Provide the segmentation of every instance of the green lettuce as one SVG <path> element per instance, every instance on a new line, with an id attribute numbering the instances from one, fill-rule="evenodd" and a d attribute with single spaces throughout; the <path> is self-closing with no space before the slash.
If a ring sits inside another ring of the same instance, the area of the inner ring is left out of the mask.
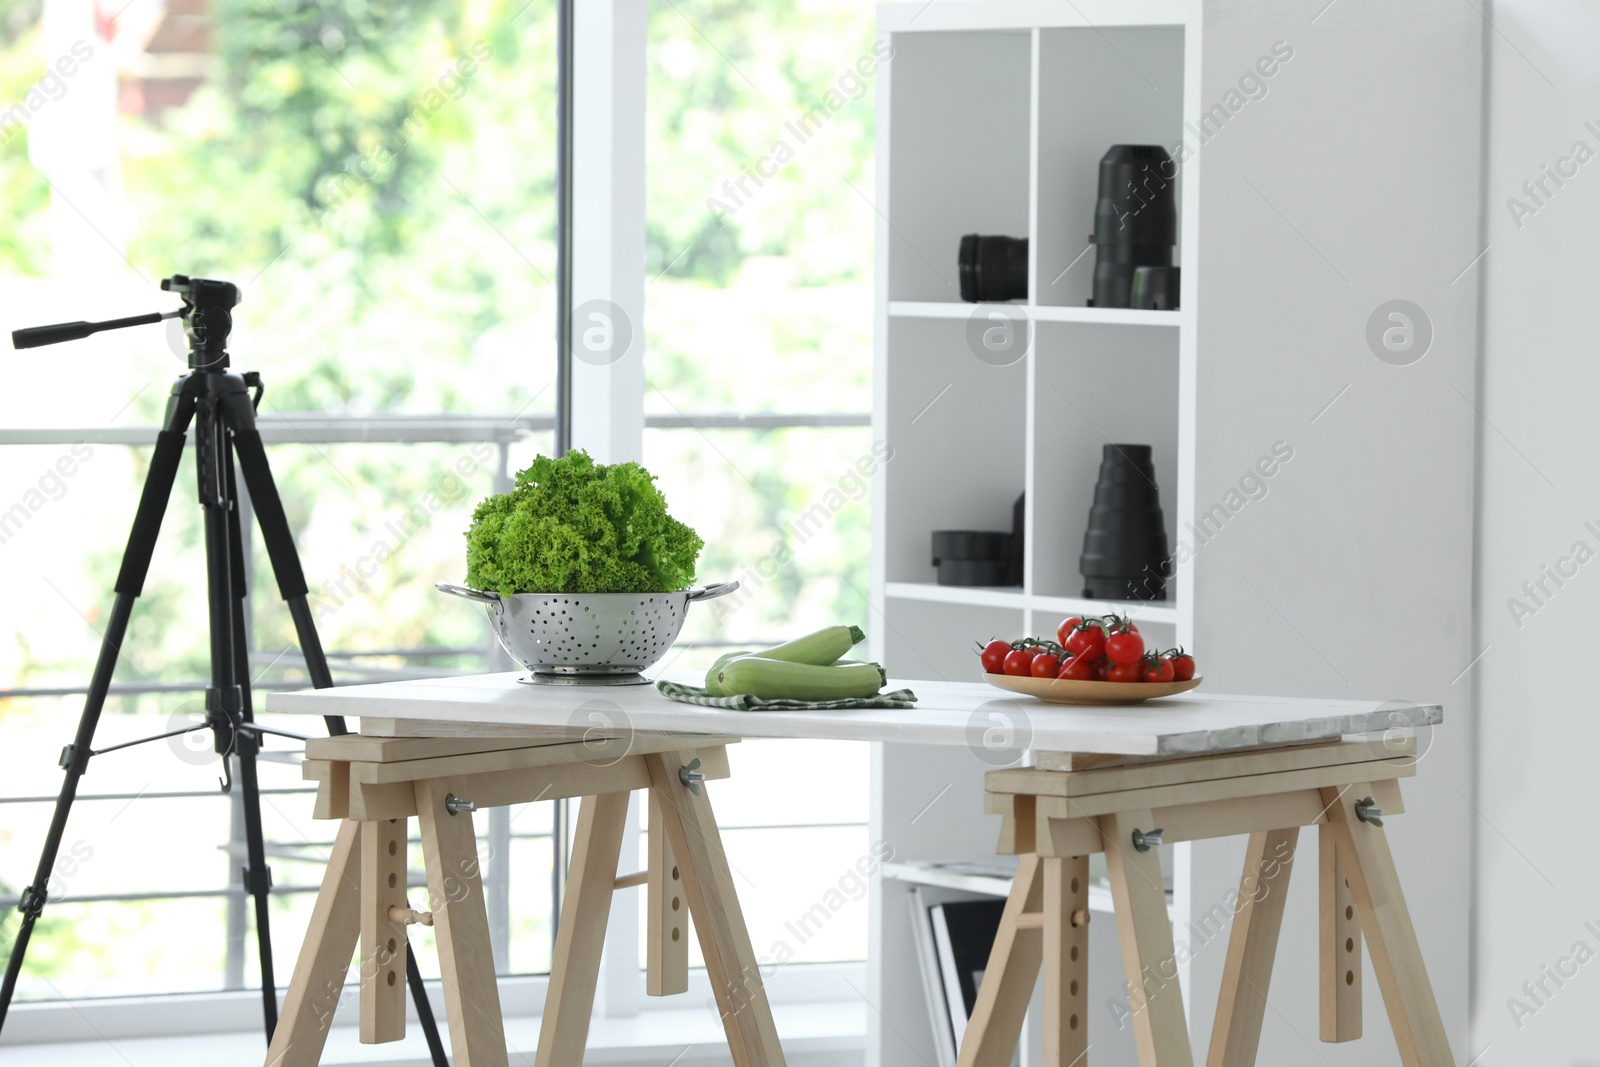
<path id="1" fill-rule="evenodd" d="M 492 495 L 477 505 L 467 534 L 467 585 L 507 596 L 518 593 L 621 593 L 673 591 L 693 584 L 697 559 L 704 543 L 694 530 L 669 515 L 654 476 L 636 463 L 598 464 L 579 449 L 558 460 L 539 455 L 531 466 L 517 474 L 515 487 L 510 493 Z"/>

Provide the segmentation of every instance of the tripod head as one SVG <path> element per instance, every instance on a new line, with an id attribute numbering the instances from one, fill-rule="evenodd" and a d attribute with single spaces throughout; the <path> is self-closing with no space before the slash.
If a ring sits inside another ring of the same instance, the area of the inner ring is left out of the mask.
<path id="1" fill-rule="evenodd" d="M 176 274 L 161 281 L 161 289 L 180 295 L 184 306 L 177 310 L 98 322 L 79 321 L 16 330 L 11 334 L 15 349 L 33 348 L 81 339 L 102 331 L 155 323 L 172 318 L 182 318 L 189 345 L 188 365 L 193 369 L 221 370 L 228 365 L 227 342 L 232 326 L 231 310 L 243 299 L 239 288 L 231 282 Z"/>

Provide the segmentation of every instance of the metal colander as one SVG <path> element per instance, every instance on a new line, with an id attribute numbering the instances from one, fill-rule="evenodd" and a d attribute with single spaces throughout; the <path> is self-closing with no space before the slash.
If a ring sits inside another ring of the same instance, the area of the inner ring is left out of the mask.
<path id="1" fill-rule="evenodd" d="M 497 638 L 509 654 L 537 676 L 621 676 L 638 674 L 659 661 L 679 634 L 690 602 L 717 598 L 737 590 L 737 580 L 665 593 L 550 594 L 525 592 L 508 597 L 455 584 L 438 583 L 438 590 L 483 604 Z"/>

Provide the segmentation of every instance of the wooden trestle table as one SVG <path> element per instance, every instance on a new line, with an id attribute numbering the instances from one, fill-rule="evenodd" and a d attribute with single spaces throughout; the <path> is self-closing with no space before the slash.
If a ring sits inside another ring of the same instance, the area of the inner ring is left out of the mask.
<path id="1" fill-rule="evenodd" d="M 692 916 L 736 1066 L 779 1067 L 784 1058 L 704 783 L 728 776 L 727 746 L 743 738 L 809 738 L 942 745 L 980 745 L 994 724 L 1031 740 L 1032 764 L 987 772 L 985 807 L 1000 818 L 999 852 L 1020 854 L 1018 871 L 959 1059 L 960 1067 L 1007 1067 L 1042 967 L 1045 1062 L 1053 1067 L 1086 1067 L 1088 855 L 1105 852 L 1142 1067 L 1192 1067 L 1192 1058 L 1157 850 L 1173 842 L 1238 834 L 1250 837 L 1207 1067 L 1241 1067 L 1254 1063 L 1286 890 L 1301 827 L 1317 826 L 1321 925 L 1321 1038 L 1340 1042 L 1360 1035 L 1361 944 L 1368 944 L 1403 1061 L 1409 1067 L 1446 1067 L 1452 1058 L 1381 821 L 1403 810 L 1397 781 L 1417 772 L 1413 728 L 1438 724 L 1443 711 L 1432 705 L 1189 694 L 1128 707 L 1048 705 L 976 682 L 893 681 L 919 696 L 916 709 L 752 713 L 672 703 L 652 688 L 536 686 L 499 674 L 365 685 L 270 695 L 269 712 L 360 717 L 361 733 L 309 741 L 303 775 L 318 782 L 315 815 L 342 822 L 266 1063 L 271 1067 L 316 1065 L 359 944 L 361 1040 L 398 1041 L 405 1029 L 404 940 L 407 924 L 434 925 L 456 1067 L 496 1067 L 508 1062 L 471 812 L 544 799 L 582 797 L 536 1059 L 539 1067 L 572 1067 L 582 1062 L 612 892 L 647 885 L 647 993 L 660 996 L 687 989 L 687 915 Z M 648 790 L 652 826 L 647 871 L 618 873 L 619 853 L 630 792 Z M 408 819 L 419 821 L 429 888 L 427 908 L 413 908 L 405 886 Z"/>

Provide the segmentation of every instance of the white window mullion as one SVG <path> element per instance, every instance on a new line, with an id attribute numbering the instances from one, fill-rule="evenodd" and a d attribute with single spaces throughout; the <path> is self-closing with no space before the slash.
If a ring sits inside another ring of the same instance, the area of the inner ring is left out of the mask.
<path id="1" fill-rule="evenodd" d="M 599 462 L 640 461 L 643 443 L 645 250 L 646 246 L 645 143 L 647 0 L 585 0 L 575 6 L 574 47 L 573 153 L 574 157 L 572 447 L 585 449 Z"/>
<path id="2" fill-rule="evenodd" d="M 641 461 L 643 454 L 645 368 L 644 313 L 646 229 L 645 143 L 647 0 L 583 0 L 575 6 L 573 61 L 573 286 L 572 447 L 586 450 L 598 462 Z M 638 889 L 614 894 L 597 994 L 597 1008 L 605 1017 L 637 1016 L 643 1006 L 643 980 L 640 970 Z M 640 797 L 633 796 L 622 846 L 619 874 L 635 871 L 639 856 Z"/>

